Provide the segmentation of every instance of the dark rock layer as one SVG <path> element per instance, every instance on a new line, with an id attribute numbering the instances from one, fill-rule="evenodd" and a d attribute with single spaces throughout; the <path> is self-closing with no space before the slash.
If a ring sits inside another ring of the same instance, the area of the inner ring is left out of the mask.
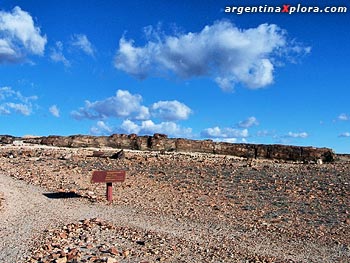
<path id="1" fill-rule="evenodd" d="M 328 148 L 302 147 L 298 146 L 278 145 L 248 144 L 237 144 L 222 142 L 215 142 L 211 140 L 194 140 L 179 138 L 169 138 L 163 134 L 155 134 L 152 136 L 138 136 L 134 134 L 127 135 L 123 134 L 114 134 L 110 136 L 95 136 L 83 135 L 61 136 L 34 137 L 28 138 L 18 138 L 7 135 L 0 135 L 0 143 L 5 144 L 10 144 L 16 141 L 22 141 L 25 143 L 30 143 L 61 147 L 72 147 L 76 148 L 81 147 L 109 147 L 121 149 L 161 151 L 195 152 L 228 155 L 247 158 L 261 158 L 294 161 L 304 161 L 308 162 L 320 159 L 324 162 L 332 162 L 335 158 L 334 152 Z"/>

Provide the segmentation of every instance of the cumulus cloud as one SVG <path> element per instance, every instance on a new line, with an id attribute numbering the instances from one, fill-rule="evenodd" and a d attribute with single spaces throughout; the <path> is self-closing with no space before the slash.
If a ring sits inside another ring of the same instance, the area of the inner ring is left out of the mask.
<path id="1" fill-rule="evenodd" d="M 252 89 L 261 88 L 274 82 L 273 73 L 278 59 L 286 59 L 291 56 L 297 57 L 310 51 L 310 47 L 304 47 L 294 41 L 288 41 L 287 33 L 276 25 L 272 24 L 262 24 L 255 28 L 241 29 L 227 21 L 219 21 L 213 24 L 205 26 L 200 32 L 190 32 L 186 34 L 168 35 L 162 34 L 148 26 L 147 34 L 148 42 L 143 46 L 137 47 L 133 40 L 128 40 L 123 36 L 119 42 L 119 48 L 115 57 L 114 64 L 116 68 L 141 79 L 161 73 L 172 74 L 185 79 L 202 76 L 210 77 L 224 90 L 232 90 L 236 84 L 240 83 Z"/>
<path id="2" fill-rule="evenodd" d="M 219 139 L 217 138 L 224 139 L 228 139 L 245 138 L 249 136 L 249 133 L 247 129 L 239 130 L 241 129 L 225 128 L 221 128 L 217 126 L 216 127 L 204 129 L 201 133 L 201 136 L 207 138 L 214 138 Z"/>
<path id="3" fill-rule="evenodd" d="M 343 113 L 339 115 L 337 119 L 341 121 L 349 121 L 350 119 L 350 115 L 348 115 L 344 113 Z"/>
<path id="4" fill-rule="evenodd" d="M 71 65 L 70 61 L 64 56 L 63 51 L 63 44 L 61 41 L 57 41 L 55 45 L 57 47 L 51 49 L 50 57 L 52 61 L 59 63 L 64 63 L 62 64 L 66 67 L 70 67 Z"/>
<path id="5" fill-rule="evenodd" d="M 139 124 L 136 123 L 130 120 L 124 120 L 119 129 L 120 132 L 125 133 L 132 133 L 144 135 L 148 135 L 156 133 L 161 133 L 166 134 L 173 137 L 190 137 L 192 133 L 192 129 L 190 128 L 184 128 L 174 122 L 162 122 L 157 124 L 152 121 L 153 120 L 147 120 L 143 121 Z"/>
<path id="6" fill-rule="evenodd" d="M 288 132 L 288 134 L 284 137 L 295 138 L 307 138 L 309 136 L 308 133 L 304 132 L 296 133 L 292 132 Z"/>
<path id="7" fill-rule="evenodd" d="M 138 94 L 132 94 L 126 90 L 118 90 L 115 96 L 107 98 L 103 100 L 93 102 L 87 101 L 85 103 L 85 107 L 82 107 L 71 113 L 74 118 L 79 119 L 104 119 L 112 117 L 116 118 L 134 120 L 148 120 L 152 117 L 158 118 L 165 121 L 175 121 L 188 119 L 188 118 L 192 111 L 188 106 L 176 100 L 172 101 L 159 101 L 153 104 L 149 107 L 142 105 L 142 96 Z"/>
<path id="8" fill-rule="evenodd" d="M 339 137 L 350 137 L 350 132 L 345 132 L 343 133 L 338 136 Z"/>
<path id="9" fill-rule="evenodd" d="M 32 101 L 35 101 L 37 98 L 37 96 L 31 96 L 27 97 L 22 95 L 21 92 L 13 90 L 11 87 L 1 87 L 0 90 L 0 115 L 8 115 L 14 112 L 22 115 L 29 116 L 32 112 L 33 104 L 32 106 Z"/>
<path id="10" fill-rule="evenodd" d="M 52 105 L 49 109 L 50 113 L 55 117 L 60 117 L 60 112 L 58 107 L 56 106 L 58 105 Z"/>
<path id="11" fill-rule="evenodd" d="M 90 119 L 103 119 L 111 117 L 120 118 L 127 118 L 139 120 L 144 120 L 149 118 L 150 114 L 148 108 L 142 105 L 142 96 L 137 94 L 133 95 L 128 90 L 118 90 L 115 96 L 104 99 L 104 100 L 92 102 L 88 101 L 85 102 L 85 107 L 80 108 L 78 111 L 73 111 L 72 116 L 77 119 L 81 119 L 85 118 Z"/>
<path id="12" fill-rule="evenodd" d="M 161 101 L 154 103 L 151 107 L 151 111 L 153 116 L 169 121 L 183 120 L 188 119 L 190 114 L 192 112 L 190 108 L 184 104 L 178 101 L 174 100 L 175 101 Z"/>
<path id="13" fill-rule="evenodd" d="M 33 19 L 29 13 L 17 6 L 10 12 L 0 11 L 0 63 L 10 62 L 13 63 L 23 61 L 28 54 L 39 55 L 43 55 L 47 41 L 46 35 L 41 35 L 41 31 L 39 27 L 35 26 Z"/>
<path id="14" fill-rule="evenodd" d="M 250 127 L 259 125 L 259 123 L 256 118 L 252 116 L 253 117 L 250 117 L 243 121 L 241 121 L 238 123 L 238 127 L 243 128 L 248 128 Z"/>
<path id="15" fill-rule="evenodd" d="M 109 125 L 102 121 L 98 121 L 95 127 L 94 125 L 90 130 L 90 133 L 94 135 L 98 135 L 111 134 L 113 130 Z"/>
<path id="16" fill-rule="evenodd" d="M 81 50 L 88 55 L 93 57 L 95 52 L 93 47 L 91 43 L 88 39 L 86 35 L 82 34 L 77 34 L 72 37 L 72 43 L 71 41 L 72 46 L 79 48 Z"/>
<path id="17" fill-rule="evenodd" d="M 175 121 L 186 120 L 193 111 L 188 106 L 176 100 L 170 101 L 159 101 L 152 104 L 148 107 L 142 104 L 142 96 L 138 94 L 133 94 L 126 90 L 117 90 L 116 95 L 105 99 L 93 102 L 85 101 L 85 106 L 71 112 L 72 117 L 79 120 L 84 119 L 98 120 L 97 124 L 90 129 L 91 134 L 109 134 L 113 132 L 126 133 L 134 133 L 142 135 L 149 135 L 155 133 L 164 133 L 175 137 L 179 136 L 192 137 L 192 129 L 183 127 Z M 122 120 L 121 126 L 110 126 L 104 122 L 110 118 L 114 118 Z M 156 117 L 156 121 L 151 119 Z"/>

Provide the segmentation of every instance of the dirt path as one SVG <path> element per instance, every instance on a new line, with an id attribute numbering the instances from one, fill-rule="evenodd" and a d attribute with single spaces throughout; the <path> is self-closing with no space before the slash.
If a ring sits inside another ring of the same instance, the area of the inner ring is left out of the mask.
<path id="1" fill-rule="evenodd" d="M 69 200 L 69 206 L 66 200 L 54 199 L 49 199 L 43 195 L 44 191 L 38 187 L 27 184 L 21 181 L 17 181 L 7 176 L 0 175 L 0 192 L 4 194 L 3 206 L 0 219 L 0 244 L 1 248 L 0 259 L 1 262 L 16 262 L 26 251 L 29 245 L 32 241 L 37 236 L 46 228 L 54 225 L 61 221 L 74 220 L 79 218 L 87 212 L 80 209 L 76 209 L 78 205 L 76 200 Z"/>

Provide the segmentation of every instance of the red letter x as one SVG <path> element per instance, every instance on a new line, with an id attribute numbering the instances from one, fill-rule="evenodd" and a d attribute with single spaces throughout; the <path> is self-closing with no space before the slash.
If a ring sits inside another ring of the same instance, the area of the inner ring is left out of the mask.
<path id="1" fill-rule="evenodd" d="M 283 9 L 282 12 L 289 12 L 289 9 L 290 5 L 283 5 Z"/>

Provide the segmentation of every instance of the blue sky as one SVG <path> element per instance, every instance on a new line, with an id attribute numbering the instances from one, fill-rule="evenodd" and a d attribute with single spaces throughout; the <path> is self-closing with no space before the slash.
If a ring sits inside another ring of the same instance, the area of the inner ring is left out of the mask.
<path id="1" fill-rule="evenodd" d="M 297 145 L 333 148 L 337 152 L 350 154 L 350 66 L 350 33 L 348 29 L 350 8 L 348 1 L 263 1 L 139 1 L 57 0 L 43 1 L 25 0 L 19 1 L 0 1 L 0 134 L 9 134 L 17 136 L 32 135 L 64 135 L 79 134 L 108 135 L 114 133 L 134 133 L 141 134 L 165 133 L 172 137 L 183 137 L 195 139 L 212 139 L 218 141 Z M 240 14 L 223 12 L 227 6 L 282 6 L 287 3 L 293 6 L 298 4 L 323 8 L 327 6 L 347 6 L 348 13 L 252 13 Z"/>

